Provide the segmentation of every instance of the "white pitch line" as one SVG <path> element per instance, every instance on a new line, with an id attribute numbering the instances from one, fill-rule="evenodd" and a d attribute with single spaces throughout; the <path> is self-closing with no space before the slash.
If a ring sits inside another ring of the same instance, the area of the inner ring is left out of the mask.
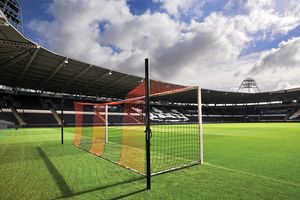
<path id="1" fill-rule="evenodd" d="M 270 177 L 262 175 L 254 174 L 256 173 L 247 172 L 239 170 L 229 168 L 216 165 L 208 163 L 209 162 L 205 162 L 204 166 L 205 165 L 213 167 L 220 169 L 223 169 L 224 170 L 233 172 L 245 175 L 247 175 L 260 178 L 269 180 L 279 183 L 281 183 L 294 186 L 299 187 L 300 187 L 300 184 L 298 183 L 286 181 Z"/>

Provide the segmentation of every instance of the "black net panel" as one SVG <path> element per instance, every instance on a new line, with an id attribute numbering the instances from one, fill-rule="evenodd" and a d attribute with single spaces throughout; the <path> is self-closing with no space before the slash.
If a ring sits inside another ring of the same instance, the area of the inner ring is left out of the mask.
<path id="1" fill-rule="evenodd" d="M 188 98 L 193 94 L 192 96 L 197 96 L 198 92 L 198 87 L 191 87 L 193 88 L 178 89 L 169 94 L 159 95 L 151 97 L 151 111 L 150 115 L 152 135 L 151 142 L 151 170 L 152 174 L 156 174 L 180 168 L 199 163 L 201 159 L 200 146 L 200 135 L 201 127 L 199 124 L 199 118 L 198 99 Z"/>

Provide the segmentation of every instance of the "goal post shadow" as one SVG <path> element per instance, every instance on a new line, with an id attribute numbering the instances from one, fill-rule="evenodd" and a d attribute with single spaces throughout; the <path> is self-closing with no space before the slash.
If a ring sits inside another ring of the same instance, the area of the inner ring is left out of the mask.
<path id="1" fill-rule="evenodd" d="M 60 199 L 71 198 L 93 192 L 101 191 L 101 192 L 110 190 L 117 191 L 111 194 L 108 199 L 117 199 L 131 196 L 141 192 L 146 191 L 144 184 L 146 178 L 143 176 L 129 177 L 122 181 L 112 181 L 105 184 L 100 184 L 102 185 L 97 184 L 94 186 L 89 188 L 76 190 L 73 184 L 67 181 L 69 179 L 64 178 L 64 173 L 60 171 L 57 167 L 54 162 L 51 161 L 51 158 L 48 157 L 47 153 L 44 149 L 40 147 L 36 147 L 36 151 L 43 161 L 49 173 L 52 177 L 55 183 L 61 194 L 62 195 L 54 199 Z M 124 188 L 128 183 L 129 192 L 118 188 Z M 129 188 L 133 183 L 136 185 L 134 188 Z M 78 178 L 81 175 L 77 175 Z M 105 192 L 108 193 L 110 192 Z"/>

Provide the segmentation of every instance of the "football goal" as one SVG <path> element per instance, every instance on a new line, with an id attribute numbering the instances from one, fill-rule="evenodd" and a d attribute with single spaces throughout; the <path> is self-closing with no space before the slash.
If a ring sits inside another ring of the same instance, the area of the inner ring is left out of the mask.
<path id="1" fill-rule="evenodd" d="M 201 91 L 199 87 L 190 87 L 177 85 L 158 81 L 150 80 L 148 85 L 150 89 L 147 102 L 146 81 L 141 82 L 136 88 L 129 92 L 124 100 L 111 102 L 99 103 L 74 102 L 76 117 L 76 123 L 75 134 L 73 144 L 93 154 L 136 172 L 145 175 L 147 174 L 147 168 L 151 169 L 149 174 L 154 175 L 197 164 L 203 163 L 201 104 Z M 147 138 L 151 145 L 147 147 Z M 147 123 L 148 125 L 148 138 L 147 135 Z"/>

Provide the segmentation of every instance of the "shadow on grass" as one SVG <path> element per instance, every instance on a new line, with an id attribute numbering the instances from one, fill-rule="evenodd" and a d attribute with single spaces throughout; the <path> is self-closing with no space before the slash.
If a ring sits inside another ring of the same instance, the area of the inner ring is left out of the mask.
<path id="1" fill-rule="evenodd" d="M 129 193 L 122 195 L 121 195 L 117 197 L 112 198 L 111 200 L 115 200 L 124 198 L 137 194 L 148 190 L 145 188 L 140 190 L 139 190 Z"/>
<path id="2" fill-rule="evenodd" d="M 116 187 L 122 185 L 132 183 L 136 181 L 138 181 L 144 179 L 144 177 L 141 177 L 137 178 L 131 179 L 124 181 L 108 185 L 97 187 L 90 189 L 82 191 L 75 193 L 74 193 L 70 196 L 63 196 L 55 198 L 56 199 L 60 199 L 68 197 L 73 197 L 78 196 L 92 192 L 95 192 L 100 190 L 104 190 L 110 188 Z M 121 199 L 127 197 L 141 192 L 146 191 L 146 188 L 142 189 L 140 189 L 129 193 L 114 197 L 111 198 L 111 200 Z"/>
<path id="3" fill-rule="evenodd" d="M 139 178 L 135 178 L 119 182 L 112 184 L 102 186 L 93 188 L 94 189 L 90 189 L 75 193 L 71 196 L 77 196 L 100 190 L 102 190 L 115 187 L 122 185 L 128 184 L 141 180 L 145 179 L 145 177 L 137 177 Z M 141 192 L 146 191 L 146 188 L 142 188 L 144 189 L 141 189 L 125 194 L 115 197 L 110 198 L 112 199 L 119 199 L 127 197 Z M 59 197 L 62 198 L 64 197 Z"/>
<path id="4" fill-rule="evenodd" d="M 70 188 L 66 182 L 64 178 L 59 172 L 52 162 L 50 160 L 43 150 L 39 147 L 36 148 L 40 156 L 43 160 L 48 170 L 52 176 L 57 186 L 61 192 L 62 196 L 54 199 L 58 199 L 77 196 L 100 190 L 102 190 L 119 186 L 135 182 L 141 180 L 145 179 L 146 178 L 142 176 L 115 183 L 94 188 L 78 192 L 73 192 Z M 115 197 L 110 198 L 112 199 L 121 199 L 141 192 L 146 191 L 145 187 L 144 189 L 141 189 L 125 194 Z"/>
<path id="5" fill-rule="evenodd" d="M 37 147 L 37 150 L 40 156 L 43 160 L 46 165 L 56 184 L 60 190 L 63 195 L 63 197 L 68 197 L 72 196 L 72 191 L 61 174 L 59 172 L 53 164 L 48 157 L 40 147 Z"/>

